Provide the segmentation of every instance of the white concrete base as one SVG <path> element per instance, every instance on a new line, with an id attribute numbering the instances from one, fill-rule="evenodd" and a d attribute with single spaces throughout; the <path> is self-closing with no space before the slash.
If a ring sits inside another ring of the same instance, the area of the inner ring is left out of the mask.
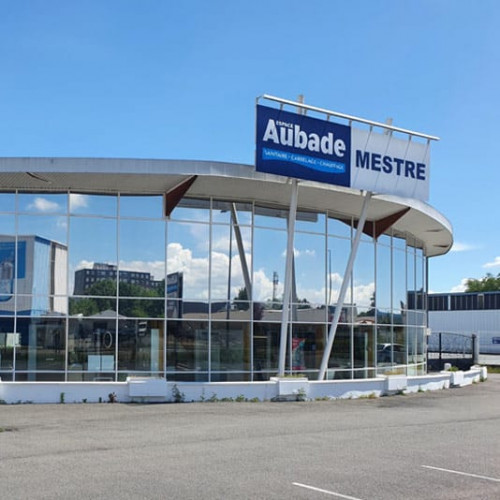
<path id="1" fill-rule="evenodd" d="M 118 402 L 172 402 L 176 400 L 184 402 L 207 401 L 263 401 L 289 395 L 298 395 L 305 399 L 348 399 L 375 397 L 394 394 L 399 392 L 408 393 L 446 389 L 452 387 L 460 387 L 487 380 L 487 368 L 476 366 L 465 372 L 452 372 L 446 371 L 433 375 L 415 376 L 393 375 L 368 379 L 315 381 L 304 378 L 280 378 L 276 377 L 264 382 L 192 382 L 176 383 L 157 378 L 131 377 L 125 382 L 4 382 L 0 381 L 0 403 L 89 403 L 108 402 L 111 394 L 115 394 Z"/>

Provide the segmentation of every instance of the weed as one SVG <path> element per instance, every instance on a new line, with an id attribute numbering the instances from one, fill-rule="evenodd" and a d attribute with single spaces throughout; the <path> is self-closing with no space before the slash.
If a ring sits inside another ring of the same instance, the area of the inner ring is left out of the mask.
<path id="1" fill-rule="evenodd" d="M 64 404 L 65 402 L 65 394 L 66 393 L 62 392 L 61 391 L 59 400 L 60 404 Z"/>
<path id="2" fill-rule="evenodd" d="M 185 394 L 179 390 L 178 386 L 175 383 L 172 388 L 172 396 L 175 403 L 183 403 L 185 400 Z"/>
<path id="3" fill-rule="evenodd" d="M 207 400 L 210 402 L 218 402 L 219 400 L 215 392 L 213 394 L 212 392 L 212 396 Z"/>
<path id="4" fill-rule="evenodd" d="M 242 402 L 247 401 L 247 400 L 243 394 L 241 394 L 239 395 L 235 398 L 236 403 L 237 402 Z"/>

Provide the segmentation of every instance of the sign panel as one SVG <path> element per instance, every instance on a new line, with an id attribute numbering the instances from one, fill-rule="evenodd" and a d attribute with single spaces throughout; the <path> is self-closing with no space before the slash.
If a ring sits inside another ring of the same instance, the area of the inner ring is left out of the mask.
<path id="1" fill-rule="evenodd" d="M 256 167 L 258 171 L 346 186 L 350 186 L 350 127 L 343 125 L 329 122 L 273 108 L 257 105 L 257 156 Z"/>
<path id="2" fill-rule="evenodd" d="M 392 194 L 427 201 L 429 194 L 429 144 L 396 138 L 392 135 L 365 130 L 276 109 L 257 105 L 257 129 L 256 170 L 286 176 L 316 181 L 380 193 Z"/>

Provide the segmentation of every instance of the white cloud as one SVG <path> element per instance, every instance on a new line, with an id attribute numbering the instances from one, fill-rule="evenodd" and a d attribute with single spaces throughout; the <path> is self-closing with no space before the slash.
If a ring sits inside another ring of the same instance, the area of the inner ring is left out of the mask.
<path id="1" fill-rule="evenodd" d="M 464 292 L 466 289 L 467 282 L 469 278 L 463 278 L 460 283 L 460 284 L 455 286 L 451 288 L 450 292 L 453 293 Z M 428 292 L 431 293 L 433 292 Z"/>
<path id="2" fill-rule="evenodd" d="M 486 263 L 481 267 L 486 268 L 500 267 L 500 256 L 496 256 L 498 257 L 495 257 L 494 261 Z"/>
<path id="3" fill-rule="evenodd" d="M 74 211 L 78 209 L 79 208 L 84 208 L 88 206 L 88 196 L 86 195 L 81 194 L 71 193 L 69 198 L 70 204 L 70 210 Z"/>
<path id="4" fill-rule="evenodd" d="M 46 198 L 36 197 L 32 203 L 28 205 L 28 209 L 32 210 L 36 210 L 40 212 L 55 212 L 60 208 L 58 203 L 45 199 Z"/>
<path id="5" fill-rule="evenodd" d="M 294 249 L 294 254 L 295 258 L 298 258 L 306 256 L 309 257 L 315 257 L 316 255 L 316 251 L 314 250 L 307 249 L 303 250 L 299 250 L 295 248 Z M 286 256 L 286 250 L 283 250 L 283 251 L 281 255 L 284 259 Z"/>

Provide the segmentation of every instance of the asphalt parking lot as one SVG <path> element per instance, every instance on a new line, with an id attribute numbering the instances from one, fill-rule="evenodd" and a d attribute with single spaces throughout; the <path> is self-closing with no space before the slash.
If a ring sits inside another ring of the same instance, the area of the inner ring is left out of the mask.
<path id="1" fill-rule="evenodd" d="M 365 500 L 372 499 L 500 499 L 500 375 L 490 375 L 488 381 L 463 388 L 374 399 L 285 403 L 202 403 L 153 405 L 117 404 L 0 405 L 0 498 L 4 500 L 29 498 L 34 499 L 310 499 L 341 498 Z"/>

